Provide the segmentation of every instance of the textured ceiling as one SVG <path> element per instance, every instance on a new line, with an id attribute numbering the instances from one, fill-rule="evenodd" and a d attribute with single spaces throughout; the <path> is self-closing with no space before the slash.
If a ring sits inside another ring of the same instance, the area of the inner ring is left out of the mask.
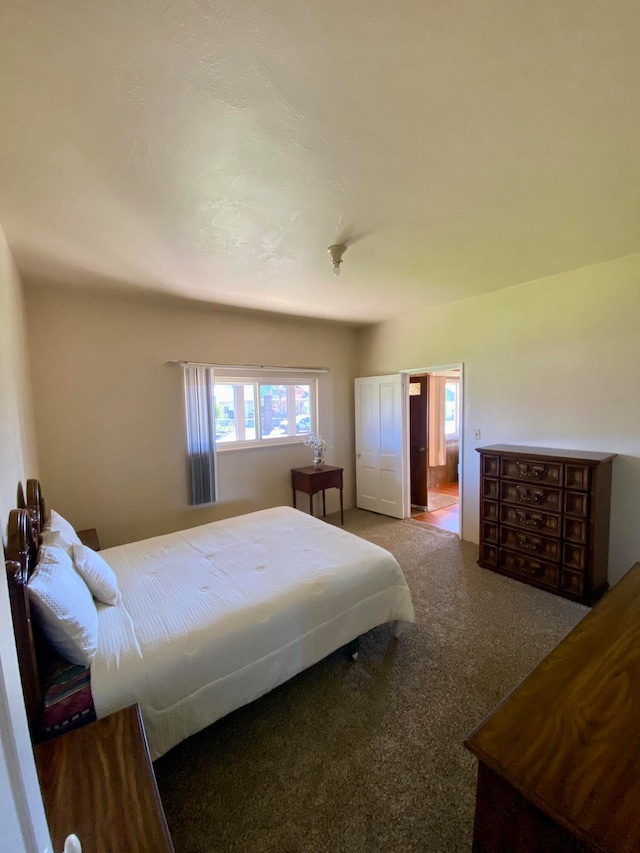
<path id="1" fill-rule="evenodd" d="M 56 282 L 143 288 L 226 304 L 357 322 L 376 321 L 640 251 L 640 4 L 635 0 L 495 0 L 303 1 L 297 0 L 141 0 L 13 1 L 0 7 L 0 219 L 22 274 Z M 333 277 L 327 247 L 344 240 L 348 245 L 340 278 Z"/>

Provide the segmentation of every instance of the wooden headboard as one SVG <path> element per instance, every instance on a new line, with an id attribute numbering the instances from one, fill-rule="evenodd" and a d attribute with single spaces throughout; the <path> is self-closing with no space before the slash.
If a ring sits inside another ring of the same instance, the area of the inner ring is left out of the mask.
<path id="1" fill-rule="evenodd" d="M 7 578 L 16 646 L 27 716 L 32 738 L 36 737 L 42 711 L 42 682 L 39 664 L 48 646 L 32 618 L 27 587 L 27 583 L 36 565 L 42 530 L 46 520 L 46 508 L 39 481 L 35 479 L 28 479 L 26 485 L 26 500 L 21 482 L 17 489 L 17 508 L 9 513 L 5 554 Z"/>
<path id="2" fill-rule="evenodd" d="M 46 507 L 40 484 L 37 479 L 28 479 L 26 486 L 26 501 L 25 499 L 22 484 L 18 483 L 17 496 L 17 507 L 28 511 L 37 541 L 39 546 L 43 527 L 46 521 Z"/>
<path id="3" fill-rule="evenodd" d="M 42 694 L 37 651 L 37 630 L 32 621 L 27 586 L 27 582 L 36 564 L 38 548 L 38 535 L 32 522 L 30 510 L 25 507 L 12 510 L 9 515 L 5 553 L 8 586 L 17 653 L 28 722 L 32 737 L 35 737 L 42 710 Z"/>

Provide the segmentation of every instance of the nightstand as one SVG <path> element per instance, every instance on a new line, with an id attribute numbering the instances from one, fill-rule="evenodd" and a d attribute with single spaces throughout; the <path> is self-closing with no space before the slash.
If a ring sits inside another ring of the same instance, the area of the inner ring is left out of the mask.
<path id="1" fill-rule="evenodd" d="M 117 850 L 132 853 L 170 853 L 174 851 L 155 780 L 140 712 L 136 704 L 104 718 L 35 746 L 34 753 L 48 825 L 55 850 L 62 850 L 67 835 L 76 833 L 86 853 L 112 853 Z"/>
<path id="2" fill-rule="evenodd" d="M 76 531 L 79 538 L 84 545 L 96 551 L 100 551 L 100 545 L 96 528 L 92 528 L 90 529 Z"/>
<path id="3" fill-rule="evenodd" d="M 313 495 L 322 490 L 323 510 L 323 517 L 326 517 L 326 509 L 325 488 L 337 488 L 340 492 L 340 502 L 341 522 L 344 526 L 343 497 L 343 468 L 325 465 L 320 468 L 312 466 L 291 469 L 291 473 L 293 497 L 293 507 L 296 508 L 296 492 L 300 491 L 309 495 L 310 514 L 313 515 Z"/>

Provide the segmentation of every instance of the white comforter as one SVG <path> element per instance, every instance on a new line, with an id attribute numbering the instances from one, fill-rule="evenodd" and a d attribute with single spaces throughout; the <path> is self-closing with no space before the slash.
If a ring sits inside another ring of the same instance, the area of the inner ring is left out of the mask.
<path id="1" fill-rule="evenodd" d="M 137 701 L 141 708 L 153 760 L 180 741 L 242 705 L 252 701 L 361 634 L 387 621 L 414 622 L 410 593 L 398 563 L 390 553 L 354 535 L 291 508 L 278 507 L 100 552 L 117 574 L 121 594 L 117 606 L 99 605 L 99 647 L 90 675 L 96 711 L 100 718 Z"/>

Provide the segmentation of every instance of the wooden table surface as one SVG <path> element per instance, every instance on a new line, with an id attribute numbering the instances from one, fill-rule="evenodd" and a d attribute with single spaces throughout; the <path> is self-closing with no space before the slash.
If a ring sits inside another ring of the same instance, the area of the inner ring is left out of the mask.
<path id="1" fill-rule="evenodd" d="M 640 851 L 640 562 L 636 564 L 522 684 L 466 739 L 465 744 L 479 759 L 518 790 L 529 801 L 596 850 L 623 852 Z"/>
<path id="2" fill-rule="evenodd" d="M 34 752 L 47 820 L 55 851 L 62 851 L 67 834 L 75 833 L 81 841 L 83 853 L 115 853 L 123 850 L 129 853 L 169 853 L 173 848 L 156 785 L 138 707 L 134 705 L 98 721 L 36 746 Z"/>

